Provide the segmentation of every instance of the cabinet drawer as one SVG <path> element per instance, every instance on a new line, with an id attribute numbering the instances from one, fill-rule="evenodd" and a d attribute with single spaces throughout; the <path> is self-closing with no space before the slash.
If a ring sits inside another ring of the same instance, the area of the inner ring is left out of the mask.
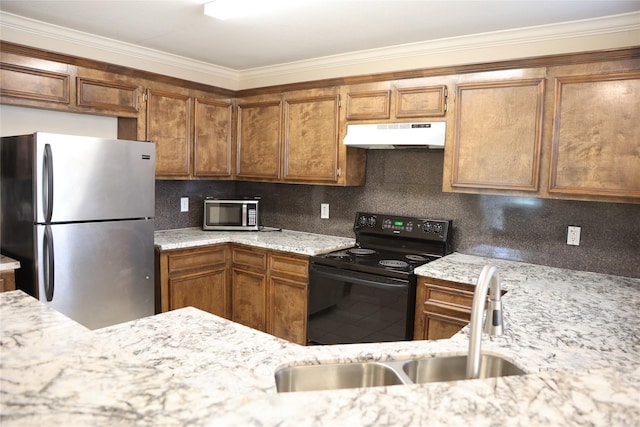
<path id="1" fill-rule="evenodd" d="M 250 249 L 234 248 L 233 250 L 232 261 L 235 266 L 242 266 L 260 270 L 261 271 L 266 271 L 267 267 L 267 252 L 263 250 Z"/>
<path id="2" fill-rule="evenodd" d="M 169 273 L 175 273 L 202 268 L 206 268 L 217 265 L 224 264 L 226 261 L 226 252 L 224 247 L 213 249 L 210 248 L 197 250 L 190 250 L 169 255 L 168 264 Z"/>
<path id="3" fill-rule="evenodd" d="M 291 276 L 306 281 L 308 277 L 308 258 L 295 258 L 288 256 L 273 254 L 269 258 L 269 270 L 272 275 L 287 276 Z"/>
<path id="4" fill-rule="evenodd" d="M 465 291 L 430 285 L 426 286 L 425 303 L 429 302 L 442 303 L 468 308 L 472 306 L 473 294 L 474 293 Z"/>

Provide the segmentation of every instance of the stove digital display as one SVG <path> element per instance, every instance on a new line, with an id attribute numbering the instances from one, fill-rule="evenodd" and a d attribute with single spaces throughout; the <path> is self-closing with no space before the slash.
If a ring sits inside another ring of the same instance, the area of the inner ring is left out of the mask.
<path id="1" fill-rule="evenodd" d="M 394 226 L 404 226 L 404 222 L 400 221 L 396 221 L 398 220 L 394 221 Z"/>

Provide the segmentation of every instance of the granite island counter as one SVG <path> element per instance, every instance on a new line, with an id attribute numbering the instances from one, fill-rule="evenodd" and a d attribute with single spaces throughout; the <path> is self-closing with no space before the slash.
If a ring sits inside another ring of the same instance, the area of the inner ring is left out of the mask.
<path id="1" fill-rule="evenodd" d="M 276 394 L 274 372 L 280 366 L 338 361 L 405 359 L 443 354 L 465 354 L 467 349 L 466 328 L 449 340 L 309 347 L 299 346 L 193 308 L 185 308 L 91 332 L 17 290 L 0 295 L 2 315 L 0 420 L 3 425 L 211 425 L 222 426 L 266 425 L 292 426 L 309 425 L 409 425 L 638 425 L 640 421 L 640 349 L 639 332 L 640 280 L 581 272 L 454 254 L 420 268 L 420 275 L 473 283 L 483 265 L 489 261 L 497 265 L 507 292 L 504 298 L 506 335 L 483 339 L 483 351 L 503 355 L 527 371 L 527 375 L 492 379 L 331 391 Z"/>

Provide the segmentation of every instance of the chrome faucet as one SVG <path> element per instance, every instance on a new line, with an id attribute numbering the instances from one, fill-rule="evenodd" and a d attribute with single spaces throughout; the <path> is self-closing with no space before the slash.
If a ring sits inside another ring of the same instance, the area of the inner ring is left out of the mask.
<path id="1" fill-rule="evenodd" d="M 499 276 L 496 267 L 491 265 L 486 265 L 481 272 L 478 278 L 473 298 L 470 324 L 469 347 L 466 370 L 466 378 L 471 379 L 478 378 L 480 371 L 481 347 L 482 332 L 481 327 L 487 291 L 490 290 L 489 300 L 487 306 L 487 313 L 484 328 L 484 332 L 490 335 L 503 335 L 503 320 L 501 298 L 501 288 Z"/>

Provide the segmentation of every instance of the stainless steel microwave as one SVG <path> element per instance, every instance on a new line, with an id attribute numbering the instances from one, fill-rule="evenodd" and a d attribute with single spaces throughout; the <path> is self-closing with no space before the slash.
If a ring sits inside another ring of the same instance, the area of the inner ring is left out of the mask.
<path id="1" fill-rule="evenodd" d="M 204 199 L 204 213 L 203 230 L 241 230 L 252 231 L 259 230 L 259 200 L 234 200 L 212 199 Z"/>

